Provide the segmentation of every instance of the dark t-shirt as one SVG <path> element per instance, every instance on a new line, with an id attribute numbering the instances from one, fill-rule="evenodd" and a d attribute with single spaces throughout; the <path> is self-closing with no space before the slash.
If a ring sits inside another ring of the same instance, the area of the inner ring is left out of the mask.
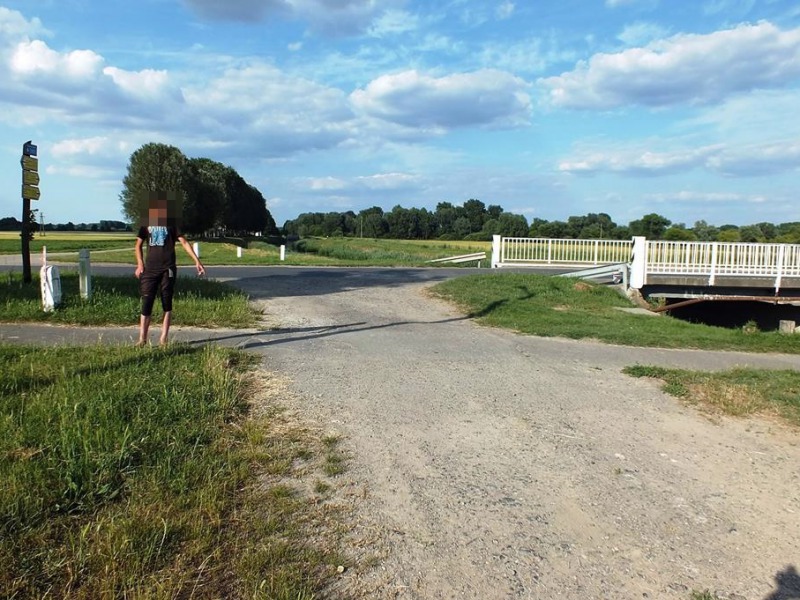
<path id="1" fill-rule="evenodd" d="M 137 237 L 143 240 L 147 248 L 145 262 L 145 270 L 164 270 L 176 267 L 176 260 L 175 245 L 179 235 L 175 227 L 167 226 L 142 226 L 139 231 Z"/>

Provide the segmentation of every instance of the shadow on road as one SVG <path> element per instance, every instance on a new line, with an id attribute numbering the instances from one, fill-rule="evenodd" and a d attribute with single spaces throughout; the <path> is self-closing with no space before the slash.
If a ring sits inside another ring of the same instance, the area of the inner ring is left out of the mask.
<path id="1" fill-rule="evenodd" d="M 777 588 L 763 599 L 765 600 L 800 600 L 800 575 L 794 565 L 789 565 L 783 570 L 778 572 L 774 577 Z"/>
<path id="2" fill-rule="evenodd" d="M 250 350 L 274 345 L 312 340 L 350 333 L 355 333 L 389 328 L 407 325 L 433 325 L 468 320 L 470 316 L 461 316 L 435 321 L 405 321 L 365 326 L 366 322 L 359 322 L 340 325 L 296 328 L 281 328 L 255 333 L 250 332 L 190 341 L 188 345 L 204 345 L 210 343 L 242 339 L 240 343 L 234 345 L 238 348 Z M 293 335 L 299 333 L 303 335 Z"/>

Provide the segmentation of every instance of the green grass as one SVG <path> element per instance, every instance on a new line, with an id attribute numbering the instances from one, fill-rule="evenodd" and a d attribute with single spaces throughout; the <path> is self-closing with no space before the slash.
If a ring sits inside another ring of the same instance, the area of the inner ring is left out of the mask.
<path id="1" fill-rule="evenodd" d="M 622 371 L 632 376 L 657 378 L 664 382 L 662 388 L 666 392 L 694 404 L 733 416 L 747 416 L 755 414 L 776 414 L 795 426 L 800 426 L 800 371 L 738 368 L 722 372 L 703 372 L 638 365 L 626 368 Z"/>
<path id="2" fill-rule="evenodd" d="M 788 336 L 773 332 L 746 333 L 742 331 L 689 323 L 667 316 L 636 315 L 618 309 L 632 307 L 631 303 L 612 288 L 573 279 L 530 274 L 487 274 L 452 279 L 433 287 L 434 294 L 454 302 L 479 321 L 488 325 L 511 329 L 522 333 L 540 336 L 556 336 L 577 339 L 591 339 L 622 345 L 676 348 L 689 348 L 762 352 L 800 353 L 800 336 Z"/>
<path id="3" fill-rule="evenodd" d="M 133 250 L 136 234 L 131 232 L 109 233 L 85 232 L 48 232 L 43 236 L 37 233 L 30 243 L 30 250 L 32 254 L 40 254 L 44 245 L 48 253 L 75 252 L 84 248 L 91 250 L 107 250 L 129 248 L 131 258 L 133 254 Z M 0 232 L 0 254 L 21 254 L 21 240 L 18 232 Z"/>
<path id="4" fill-rule="evenodd" d="M 484 251 L 490 254 L 491 244 L 487 242 L 478 242 L 423 240 L 397 240 L 362 238 L 307 238 L 287 247 L 285 261 L 281 262 L 279 247 L 267 243 L 258 238 L 226 239 L 191 239 L 190 243 L 198 242 L 201 261 L 206 265 L 278 265 L 311 266 L 432 266 L 427 261 L 435 259 Z M 50 232 L 44 238 L 37 236 L 31 244 L 31 254 L 40 254 L 42 245 L 47 245 L 48 254 L 69 252 L 68 256 L 58 256 L 53 260 L 77 263 L 77 251 L 82 248 L 90 248 L 92 263 L 135 264 L 133 248 L 136 234 L 103 234 Z M 0 254 L 20 254 L 19 234 L 0 234 Z M 193 264 L 181 247 L 176 247 L 176 253 L 180 266 Z M 474 267 L 476 262 L 457 265 L 446 265 Z M 237 249 L 242 247 L 242 257 L 238 256 Z M 488 257 L 482 264 L 488 266 Z"/>
<path id="5" fill-rule="evenodd" d="M 87 301 L 80 298 L 78 275 L 73 272 L 63 272 L 61 276 L 62 292 L 62 305 L 53 312 L 46 313 L 42 310 L 40 286 L 36 273 L 31 284 L 24 284 L 20 274 L 0 274 L 0 320 L 8 322 L 34 322 L 85 325 L 138 325 L 141 303 L 137 279 L 133 277 L 114 277 L 92 276 L 92 298 Z M 173 325 L 241 328 L 254 326 L 256 317 L 249 305 L 247 294 L 221 283 L 192 277 L 177 279 L 173 310 Z M 156 301 L 153 316 L 155 320 L 160 317 L 160 302 Z"/>
<path id="6" fill-rule="evenodd" d="M 141 350 L 125 347 L 38 348 L 0 345 L 0 520 L 0 598 L 124 598 L 225 597 L 308 599 L 315 597 L 343 561 L 337 550 L 337 533 L 330 525 L 331 513 L 320 511 L 318 499 L 294 489 L 295 468 L 282 466 L 303 461 L 308 478 L 327 493 L 330 487 L 320 465 L 327 446 L 313 433 L 281 421 L 280 411 L 267 411 L 261 416 L 249 416 L 248 395 L 253 359 L 228 349 L 175 346 L 165 349 Z M 265 478 L 277 462 L 290 483 Z"/>

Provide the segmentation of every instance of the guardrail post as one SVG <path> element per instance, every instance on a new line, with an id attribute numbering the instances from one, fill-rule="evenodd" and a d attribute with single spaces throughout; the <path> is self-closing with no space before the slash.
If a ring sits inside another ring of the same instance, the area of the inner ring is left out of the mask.
<path id="1" fill-rule="evenodd" d="M 647 241 L 645 237 L 641 236 L 633 236 L 633 254 L 630 273 L 630 287 L 636 289 L 640 289 L 645 285 L 647 277 Z"/>
<path id="2" fill-rule="evenodd" d="M 198 241 L 193 243 L 193 249 L 195 254 L 199 259 L 200 255 L 200 250 Z"/>
<path id="3" fill-rule="evenodd" d="M 499 235 L 493 235 L 492 244 L 491 268 L 499 268 L 502 260 L 501 253 L 502 241 L 502 237 Z"/>
<path id="4" fill-rule="evenodd" d="M 786 245 L 782 243 L 779 247 L 778 251 L 777 274 L 775 284 L 775 290 L 776 296 L 779 292 L 782 282 L 783 268 L 785 259 Z"/>
<path id="5" fill-rule="evenodd" d="M 711 245 L 712 252 L 710 269 L 710 273 L 708 283 L 709 286 L 713 286 L 715 283 L 715 277 L 716 271 L 718 250 L 718 246 L 717 242 L 712 242 L 712 247 Z"/>
<path id="6" fill-rule="evenodd" d="M 285 255 L 286 247 L 285 245 L 281 245 L 280 248 L 280 260 L 281 262 L 285 261 Z"/>
<path id="7" fill-rule="evenodd" d="M 81 249 L 79 252 L 79 285 L 80 295 L 82 299 L 87 300 L 91 298 L 91 274 L 90 251 L 87 249 Z"/>

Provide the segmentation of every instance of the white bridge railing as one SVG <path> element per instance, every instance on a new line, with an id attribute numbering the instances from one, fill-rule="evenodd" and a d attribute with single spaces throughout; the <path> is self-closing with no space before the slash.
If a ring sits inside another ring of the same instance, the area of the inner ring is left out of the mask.
<path id="1" fill-rule="evenodd" d="M 495 236 L 493 244 L 493 256 L 492 265 L 496 267 L 552 264 L 601 265 L 599 264 L 629 262 L 631 258 L 632 245 L 630 241 L 620 240 L 557 239 L 541 238 L 518 238 Z"/>
<path id="2" fill-rule="evenodd" d="M 494 236 L 492 248 L 492 267 L 559 265 L 591 266 L 624 263 L 629 263 L 631 287 L 640 288 L 647 284 L 648 275 L 682 275 L 707 277 L 707 285 L 713 286 L 719 276 L 771 278 L 777 293 L 785 277 L 800 278 L 800 244 L 738 243 L 669 241 L 649 241 L 642 237 L 634 237 L 632 241 L 606 240 L 570 240 L 539 238 L 505 238 Z"/>

